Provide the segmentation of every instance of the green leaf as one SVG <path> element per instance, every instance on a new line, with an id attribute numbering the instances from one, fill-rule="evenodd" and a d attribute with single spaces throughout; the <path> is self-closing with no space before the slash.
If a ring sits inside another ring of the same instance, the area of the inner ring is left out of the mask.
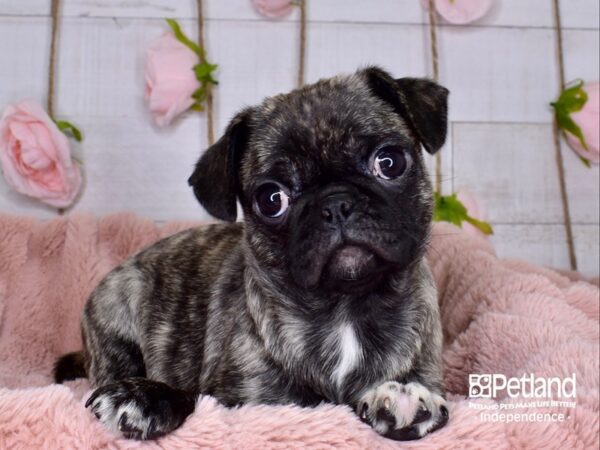
<path id="1" fill-rule="evenodd" d="M 55 121 L 55 122 L 60 131 L 68 135 L 70 135 L 78 142 L 82 142 L 83 138 L 81 131 L 77 127 L 71 123 L 67 121 L 61 120 Z"/>
<path id="2" fill-rule="evenodd" d="M 583 88 L 584 80 L 577 80 L 575 85 L 563 91 L 556 102 L 550 104 L 555 110 L 555 116 L 558 127 L 565 132 L 569 132 L 578 139 L 583 147 L 587 150 L 588 148 L 585 138 L 579 126 L 571 119 L 571 113 L 580 111 L 588 100 L 588 95 Z"/>
<path id="3" fill-rule="evenodd" d="M 166 21 L 171 28 L 177 40 L 186 46 L 191 50 L 201 59 L 202 59 L 204 53 L 197 43 L 196 43 L 191 40 L 184 34 L 179 25 L 175 19 L 166 19 Z"/>
<path id="4" fill-rule="evenodd" d="M 587 150 L 588 148 L 585 138 L 582 132 L 580 127 L 573 121 L 569 114 L 564 112 L 557 109 L 556 112 L 556 119 L 558 127 L 562 130 L 570 133 L 576 137 L 580 142 L 583 147 Z"/>
<path id="5" fill-rule="evenodd" d="M 196 77 L 201 83 L 206 84 L 210 83 L 211 84 L 218 84 L 217 80 L 212 76 L 213 72 L 219 67 L 215 64 L 211 64 L 207 62 L 202 62 L 194 66 L 194 70 Z"/>
<path id="6" fill-rule="evenodd" d="M 467 215 L 467 211 L 463 204 L 458 199 L 455 194 L 448 196 L 443 196 L 436 192 L 434 195 L 435 202 L 434 217 L 434 221 L 445 221 L 460 226 Z"/>
<path id="7" fill-rule="evenodd" d="M 590 161 L 582 156 L 578 155 L 579 158 L 582 162 L 587 168 L 591 168 L 591 164 Z"/>
<path id="8" fill-rule="evenodd" d="M 493 229 L 491 225 L 487 222 L 483 221 L 481 221 L 470 216 L 467 216 L 465 220 L 472 225 L 481 231 L 486 235 L 493 235 Z"/>
<path id="9" fill-rule="evenodd" d="M 435 205 L 434 212 L 434 221 L 445 221 L 461 227 L 464 220 L 474 226 L 487 235 L 493 234 L 493 229 L 489 223 L 471 217 L 462 202 L 458 199 L 456 193 L 448 196 L 443 196 L 436 191 L 434 194 Z"/>
<path id="10" fill-rule="evenodd" d="M 555 107 L 567 112 L 573 112 L 580 111 L 588 100 L 588 96 L 584 89 L 582 88 L 584 83 L 583 80 L 577 80 L 573 86 L 564 90 L 557 101 L 552 105 Z"/>
<path id="11" fill-rule="evenodd" d="M 192 94 L 192 98 L 196 101 L 195 102 L 191 109 L 195 111 L 203 111 L 204 109 L 203 103 L 206 101 L 209 93 L 209 85 L 211 84 L 215 85 L 218 84 L 217 80 L 213 78 L 213 73 L 218 67 L 218 65 L 204 61 L 196 65 L 195 65 L 193 69 L 197 78 L 200 83 L 200 87 Z"/>

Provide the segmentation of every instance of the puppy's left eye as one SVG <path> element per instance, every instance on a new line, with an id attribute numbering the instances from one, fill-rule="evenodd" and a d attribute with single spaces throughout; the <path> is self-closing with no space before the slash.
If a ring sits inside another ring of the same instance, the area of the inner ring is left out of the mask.
<path id="1" fill-rule="evenodd" d="M 255 195 L 255 208 L 264 217 L 271 219 L 279 218 L 285 213 L 289 205 L 289 197 L 285 190 L 275 183 L 265 183 L 257 191 Z"/>
<path id="2" fill-rule="evenodd" d="M 397 178 L 403 174 L 408 166 L 405 154 L 402 149 L 396 146 L 386 146 L 376 151 L 372 160 L 372 173 L 376 176 L 385 180 L 389 180 Z"/>

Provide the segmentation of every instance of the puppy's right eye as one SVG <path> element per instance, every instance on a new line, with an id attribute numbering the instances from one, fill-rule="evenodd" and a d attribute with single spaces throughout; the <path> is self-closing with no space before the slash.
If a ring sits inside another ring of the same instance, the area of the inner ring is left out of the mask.
<path id="1" fill-rule="evenodd" d="M 287 211 L 289 204 L 289 196 L 277 183 L 266 183 L 259 187 L 255 195 L 255 207 L 258 212 L 265 217 L 273 219 L 281 217 Z"/>

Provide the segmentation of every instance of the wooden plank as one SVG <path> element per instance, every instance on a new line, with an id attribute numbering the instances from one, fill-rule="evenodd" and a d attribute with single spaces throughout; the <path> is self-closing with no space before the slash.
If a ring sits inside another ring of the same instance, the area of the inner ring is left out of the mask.
<path id="1" fill-rule="evenodd" d="M 561 223 L 563 218 L 554 155 L 551 126 L 546 124 L 454 124 L 454 168 L 455 186 L 458 191 L 465 188 L 475 194 L 487 212 L 487 217 L 491 222 L 508 223 Z"/>
<path id="2" fill-rule="evenodd" d="M 551 0 L 504 0 L 493 2 L 493 6 L 488 14 L 474 24 L 484 26 L 501 26 L 524 27 L 548 27 L 553 26 L 552 9 L 552 5 Z"/>
<path id="3" fill-rule="evenodd" d="M 197 113 L 190 113 L 178 121 L 173 129 L 156 131 L 144 116 L 129 117 L 125 123 L 121 118 L 99 117 L 77 117 L 87 134 L 82 151 L 86 183 L 82 196 L 75 210 L 101 215 L 123 210 L 129 210 L 156 220 L 203 220 L 209 217 L 196 201 L 187 181 L 193 170 L 194 165 L 206 143 L 203 137 L 204 118 Z"/>
<path id="4" fill-rule="evenodd" d="M 493 224 L 495 234 L 490 238 L 499 257 L 504 258 L 517 258 L 535 264 L 558 269 L 570 270 L 564 225 L 556 224 Z M 600 252 L 600 227 L 595 223 L 594 225 L 575 225 L 573 229 L 575 248 L 578 264 L 578 271 L 589 277 L 597 277 L 599 272 Z"/>
<path id="5" fill-rule="evenodd" d="M 345 0 L 308 0 L 307 7 L 308 19 L 312 21 L 335 22 L 366 23 L 389 23 L 418 24 L 423 23 L 426 19 L 423 9 L 419 1 L 405 0 L 371 0 L 367 4 L 360 2 L 349 2 Z"/>
<path id="6" fill-rule="evenodd" d="M 552 29 L 533 29 L 443 28 L 439 34 L 440 58 L 440 79 L 451 91 L 450 119 L 454 121 L 485 122 L 534 122 L 547 123 L 551 121 L 551 113 L 548 105 L 558 88 L 557 73 L 554 67 L 554 43 Z"/>
<path id="7" fill-rule="evenodd" d="M 425 46 L 422 27 L 410 25 L 381 25 L 373 26 L 365 24 L 332 24 L 312 23 L 308 28 L 307 70 L 306 77 L 308 82 L 312 82 L 322 78 L 342 73 L 353 73 L 357 68 L 375 64 L 379 65 L 388 70 L 397 77 L 406 76 L 426 76 L 426 60 L 427 56 L 424 52 Z"/>
<path id="8" fill-rule="evenodd" d="M 598 224 L 600 213 L 600 166 L 594 165 L 590 168 L 586 167 L 566 143 L 563 139 L 562 142 L 562 149 L 567 190 L 569 201 L 572 221 L 575 223 L 586 224 Z"/>
<path id="9" fill-rule="evenodd" d="M 533 264 L 562 269 L 569 269 L 569 263 L 564 229 L 563 225 L 552 225 L 528 224 L 524 225 L 500 224 L 494 224 L 494 234 L 491 239 L 498 256 L 502 258 L 515 258 L 525 260 Z M 582 267 L 585 273 L 586 268 Z"/>
<path id="10" fill-rule="evenodd" d="M 217 136 L 223 131 L 231 118 L 244 107 L 260 103 L 265 97 L 288 91 L 296 87 L 297 67 L 297 41 L 298 31 L 297 24 L 286 22 L 272 22 L 268 23 L 252 22 L 210 22 L 207 26 L 209 53 L 212 60 L 219 65 L 218 77 L 219 84 L 215 91 L 215 121 Z"/>
<path id="11" fill-rule="evenodd" d="M 589 82 L 598 81 L 600 77 L 599 69 L 600 65 L 600 32 L 591 30 L 564 30 L 563 35 L 563 43 L 565 74 L 565 78 L 566 82 L 578 79 L 582 79 Z M 595 19 L 598 20 L 598 14 Z"/>
<path id="12" fill-rule="evenodd" d="M 308 0 L 307 7 L 308 19 L 312 21 L 329 22 L 416 24 L 425 24 L 428 20 L 427 16 L 418 0 L 371 0 L 367 8 L 364 2 L 343 0 Z M 172 17 L 177 18 L 195 18 L 197 14 L 195 2 L 190 0 L 146 0 L 142 2 L 133 0 L 69 0 L 62 3 L 62 14 L 66 17 L 103 17 L 156 18 Z M 505 0 L 495 3 L 489 13 L 472 25 L 477 26 L 498 26 L 545 27 L 552 26 L 552 14 L 551 3 L 547 0 Z M 205 0 L 206 15 L 207 19 L 244 20 L 266 20 L 253 9 L 250 0 Z M 0 15 L 49 15 L 49 3 L 45 0 L 4 0 L 0 5 Z M 580 22 L 590 26 L 590 17 L 584 13 L 598 7 L 590 0 L 579 0 L 576 8 L 566 10 L 565 21 L 569 26 L 580 27 Z M 297 11 L 279 20 L 290 21 L 297 20 L 298 15 Z"/>
<path id="13" fill-rule="evenodd" d="M 429 20 L 418 0 L 371 0 L 367 8 L 363 2 L 343 0 L 308 0 L 308 17 L 310 21 L 331 22 L 417 24 L 425 24 Z M 197 14 L 195 2 L 188 0 L 146 0 L 142 2 L 134 0 L 69 0 L 62 3 L 62 15 L 66 17 L 103 17 L 156 18 L 174 17 L 180 19 L 195 18 Z M 533 28 L 553 26 L 552 3 L 547 0 L 502 0 L 494 3 L 489 13 L 478 21 L 468 26 L 481 27 L 528 27 Z M 562 22 L 564 28 L 577 29 L 598 29 L 599 4 L 597 0 L 562 0 L 561 4 Z M 206 18 L 221 20 L 249 20 L 266 21 L 253 8 L 249 0 L 206 0 Z M 3 0 L 0 4 L 0 16 L 9 15 L 36 16 L 51 14 L 48 0 Z M 299 12 L 295 12 L 279 20 L 290 21 L 297 20 Z M 439 24 L 447 25 L 442 19 Z"/>
<path id="14" fill-rule="evenodd" d="M 579 269 L 579 271 L 588 276 L 597 278 L 600 271 L 600 227 L 597 223 L 592 225 L 574 225 L 574 239 L 575 247 Z"/>
<path id="15" fill-rule="evenodd" d="M 67 17 L 107 17 L 130 18 L 192 18 L 196 17 L 196 2 L 191 0 L 161 0 L 139 1 L 131 0 L 127 1 L 117 0 L 70 0 L 63 3 L 63 15 Z"/>
<path id="16" fill-rule="evenodd" d="M 192 19 L 197 18 L 196 2 L 191 0 L 67 0 L 62 2 L 61 13 L 62 17 L 123 18 L 152 18 L 161 19 L 165 18 Z M 249 0 L 205 0 L 205 15 L 207 19 L 219 20 L 223 19 L 264 21 L 268 20 L 256 12 Z M 20 15 L 25 16 L 50 15 L 50 2 L 46 0 L 3 0 L 0 4 L 0 15 Z M 297 20 L 299 11 L 295 10 L 293 13 L 279 20 L 290 21 Z"/>
<path id="17" fill-rule="evenodd" d="M 141 18 L 165 18 L 169 17 L 181 19 L 192 18 L 197 18 L 196 2 L 192 0 L 149 0 L 142 2 L 137 1 L 107 0 L 98 1 L 90 0 L 70 0 L 65 4 L 64 13 L 67 16 L 90 17 L 118 17 Z M 210 19 L 261 20 L 267 20 L 255 11 L 249 0 L 205 0 L 205 18 Z M 294 20 L 299 15 L 297 11 L 282 19 L 286 21 Z"/>
<path id="18" fill-rule="evenodd" d="M 4 108 L 5 105 L 19 101 L 25 98 L 30 98 L 45 101 L 47 86 L 47 68 L 49 47 L 47 44 L 49 40 L 50 27 L 49 20 L 45 18 L 0 17 L 0 52 L 3 62 L 0 71 L 0 108 Z"/>
<path id="19" fill-rule="evenodd" d="M 22 16 L 50 15 L 50 2 L 46 0 L 4 0 L 0 2 L 0 16 L 9 16 L 11 15 Z"/>
<path id="20" fill-rule="evenodd" d="M 597 0 L 560 0 L 561 22 L 563 28 L 586 28 L 599 30 L 600 4 Z"/>

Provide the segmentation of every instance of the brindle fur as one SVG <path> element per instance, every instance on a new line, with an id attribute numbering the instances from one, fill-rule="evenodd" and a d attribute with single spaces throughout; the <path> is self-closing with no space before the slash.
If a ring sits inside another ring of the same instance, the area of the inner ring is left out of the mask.
<path id="1" fill-rule="evenodd" d="M 323 401 L 351 405 L 379 432 L 395 439 L 415 438 L 442 426 L 448 418 L 442 400 L 440 357 L 442 338 L 435 286 L 424 258 L 432 214 L 432 190 L 421 152 L 422 146 L 433 154 L 442 145 L 446 134 L 446 90 L 427 80 L 409 79 L 394 80 L 381 69 L 369 68 L 350 76 L 338 76 L 265 101 L 259 106 L 242 111 L 232 121 L 223 138 L 204 154 L 190 180 L 196 195 L 209 212 L 221 219 L 235 221 L 237 200 L 243 208 L 244 222 L 200 226 L 161 240 L 114 269 L 91 294 L 83 315 L 85 370 L 93 387 L 99 388 L 87 402 L 99 418 L 127 437 L 146 438 L 158 437 L 179 426 L 192 411 L 198 394 L 212 395 L 227 406 L 248 403 L 291 403 L 313 406 Z M 417 383 L 441 400 L 428 411 L 437 414 L 424 431 L 414 431 L 421 418 L 395 431 L 396 416 L 379 425 L 385 417 L 373 410 L 376 388 L 385 382 Z M 329 278 L 326 267 L 329 256 L 345 240 L 378 248 L 385 260 L 384 269 L 367 284 L 346 286 L 344 281 Z M 288 219 L 280 225 L 267 224 L 253 211 L 252 194 L 262 180 L 276 180 L 291 188 L 293 200 Z M 385 141 L 401 145 L 413 161 L 398 181 L 382 183 L 365 170 L 369 154 Z M 342 192 L 354 202 L 352 216 L 342 232 L 323 221 L 318 205 L 333 192 Z M 359 348 L 341 368 L 347 333 L 353 334 Z M 69 373 L 68 364 L 78 359 L 71 356 L 57 364 L 57 379 Z"/>

